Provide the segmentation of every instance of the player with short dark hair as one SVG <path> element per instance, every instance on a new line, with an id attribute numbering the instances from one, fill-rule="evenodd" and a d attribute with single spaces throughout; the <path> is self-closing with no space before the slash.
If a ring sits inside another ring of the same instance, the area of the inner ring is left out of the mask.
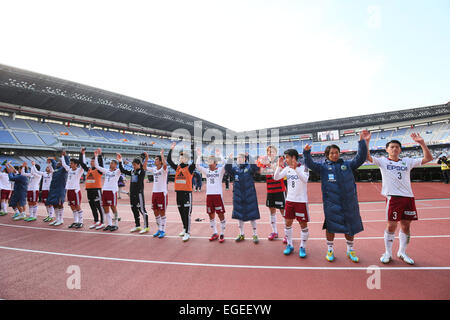
<path id="1" fill-rule="evenodd" d="M 26 216 L 25 209 L 27 198 L 26 200 L 28 185 L 28 178 L 21 174 L 22 170 L 22 167 L 12 167 L 9 162 L 6 164 L 9 178 L 10 181 L 14 182 L 14 187 L 12 195 L 10 201 L 10 206 L 14 209 L 15 213 L 12 218 L 14 220 L 18 220 L 25 219 Z"/>
<path id="2" fill-rule="evenodd" d="M 60 161 L 56 162 L 55 158 L 49 157 L 46 162 L 53 167 L 53 172 L 51 182 L 49 188 L 48 197 L 46 203 L 54 207 L 55 215 L 56 219 L 48 224 L 50 225 L 55 226 L 62 225 L 64 221 L 63 217 L 64 203 L 66 195 L 66 190 L 65 188 L 67 180 L 68 173 L 62 166 L 62 161 L 69 162 L 69 158 L 63 150 Z"/>
<path id="3" fill-rule="evenodd" d="M 94 220 L 94 224 L 88 227 L 90 229 L 94 229 L 99 230 L 105 228 L 104 221 L 104 211 L 102 205 L 102 179 L 103 173 L 95 167 L 95 157 L 92 157 L 90 161 L 90 167 L 87 166 L 86 163 L 85 153 L 86 149 L 82 148 L 80 153 L 79 162 L 83 169 L 87 172 L 85 182 L 85 187 L 87 195 L 88 202 L 92 212 Z M 101 154 L 101 149 L 99 148 L 97 149 L 98 155 L 98 161 L 100 166 L 103 166 L 103 158 Z"/>
<path id="4" fill-rule="evenodd" d="M 347 243 L 347 256 L 355 263 L 359 261 L 354 249 L 354 235 L 364 230 L 360 214 L 355 181 L 353 171 L 363 164 L 367 157 L 368 144 L 370 140 L 370 133 L 366 130 L 360 131 L 360 138 L 357 155 L 353 160 L 344 160 L 340 158 L 340 150 L 338 146 L 334 145 L 328 146 L 325 151 L 326 157 L 325 161 L 321 163 L 314 162 L 311 156 L 311 145 L 306 145 L 303 152 L 306 166 L 313 171 L 320 174 L 325 217 L 323 228 L 326 232 L 328 251 L 326 257 L 327 261 L 331 262 L 335 260 L 334 251 L 334 241 L 335 233 L 344 233 Z"/>
<path id="5" fill-rule="evenodd" d="M 28 167 L 26 162 L 23 163 L 21 171 L 21 175 L 28 177 L 29 179 L 27 194 L 27 200 L 29 208 L 29 216 L 23 220 L 28 222 L 32 221 L 36 221 L 37 217 L 37 208 L 38 210 L 37 204 L 39 197 L 39 187 L 42 176 L 36 172 L 40 170 L 40 166 L 33 161 L 32 166 L 29 173 L 28 171 L 27 173 Z"/>
<path id="6" fill-rule="evenodd" d="M 78 229 L 83 227 L 83 211 L 81 208 L 81 203 L 82 197 L 80 189 L 80 179 L 84 172 L 83 166 L 79 166 L 79 161 L 75 158 L 70 159 L 70 163 L 66 163 L 65 158 L 62 158 L 62 164 L 63 168 L 68 172 L 67 180 L 65 188 L 67 193 L 67 200 L 71 209 L 72 209 L 74 220 L 72 224 L 67 227 L 70 228 L 74 228 Z"/>
<path id="7" fill-rule="evenodd" d="M 190 237 L 192 205 L 192 181 L 194 171 L 196 167 L 195 162 L 188 164 L 189 158 L 189 154 L 182 152 L 179 153 L 180 157 L 180 162 L 178 165 L 173 162 L 172 158 L 172 154 L 177 142 L 173 142 L 169 151 L 167 161 L 170 166 L 176 171 L 175 175 L 174 188 L 176 193 L 178 209 L 183 223 L 183 231 L 178 235 L 183 237 L 184 242 L 188 241 Z"/>
<path id="8" fill-rule="evenodd" d="M 95 166 L 99 171 L 103 173 L 104 177 L 104 183 L 102 189 L 102 204 L 107 225 L 102 231 L 110 231 L 112 232 L 118 230 L 118 224 L 119 218 L 117 208 L 117 200 L 118 184 L 118 180 L 121 174 L 118 164 L 117 160 L 111 160 L 110 165 L 108 170 L 98 164 L 98 158 L 99 154 L 96 150 L 94 153 L 95 157 Z M 109 212 L 110 207 L 114 215 L 114 220 Z"/>
<path id="9" fill-rule="evenodd" d="M 367 160 L 379 166 L 382 176 L 382 187 L 381 194 L 386 197 L 386 218 L 388 222 L 387 227 L 384 233 L 385 251 L 379 260 L 385 264 L 389 263 L 392 259 L 392 245 L 395 238 L 395 232 L 399 221 L 401 228 L 399 232 L 399 237 L 400 245 L 396 256 L 409 264 L 414 264 L 414 260 L 409 257 L 405 252 L 410 240 L 410 225 L 412 221 L 418 220 L 417 211 L 411 185 L 410 173 L 413 168 L 425 164 L 433 159 L 432 154 L 425 143 L 423 138 L 418 134 L 412 133 L 411 138 L 420 145 L 424 154 L 423 158 L 414 159 L 410 158 L 400 158 L 400 154 L 402 150 L 402 146 L 399 140 L 392 140 L 387 143 L 385 149 L 388 154 L 388 158 L 384 157 L 372 157 L 368 151 Z"/>
<path id="10" fill-rule="evenodd" d="M 225 171 L 225 167 L 223 164 L 218 168 L 218 164 L 220 157 L 219 150 L 216 150 L 216 156 L 213 155 L 208 157 L 208 167 L 207 169 L 201 166 L 201 162 L 202 154 L 200 148 L 197 151 L 197 158 L 196 167 L 206 178 L 206 207 L 207 213 L 210 219 L 210 226 L 213 232 L 211 238 L 210 236 L 209 241 L 213 241 L 219 239 L 219 243 L 223 243 L 225 239 L 224 237 L 224 233 L 226 226 L 225 213 L 225 209 L 223 201 L 223 191 L 222 182 Z M 221 230 L 220 235 L 218 234 L 215 217 L 216 212 L 219 218 L 221 226 Z"/>
<path id="11" fill-rule="evenodd" d="M 155 167 L 147 167 L 147 172 L 153 175 L 152 207 L 153 212 L 154 210 L 155 219 L 157 224 L 158 230 L 153 236 L 154 237 L 162 238 L 165 236 L 166 218 L 165 212 L 166 212 L 168 201 L 168 192 L 167 188 L 168 170 L 167 163 L 164 156 L 164 150 L 160 149 L 160 154 L 155 157 Z"/>
<path id="12" fill-rule="evenodd" d="M 139 231 L 140 235 L 149 232 L 148 217 L 147 212 L 145 208 L 144 191 L 144 181 L 146 172 L 146 168 L 148 160 L 148 154 L 144 153 L 145 158 L 143 159 L 143 163 L 140 158 L 135 158 L 132 162 L 133 170 L 126 170 L 123 166 L 121 153 L 117 153 L 117 159 L 121 173 L 131 176 L 129 193 L 131 209 L 133 213 L 135 221 L 135 227 L 130 230 L 130 232 L 134 232 Z M 140 226 L 140 214 L 143 216 L 144 226 L 143 230 Z"/>
<path id="13" fill-rule="evenodd" d="M 285 221 L 285 232 L 287 239 L 287 245 L 284 254 L 287 255 L 291 254 L 294 250 L 292 238 L 292 228 L 293 220 L 296 219 L 299 223 L 301 227 L 301 244 L 299 250 L 299 258 L 306 258 L 306 245 L 309 235 L 307 223 L 310 221 L 308 208 L 307 184 L 309 177 L 309 170 L 299 162 L 299 155 L 296 149 L 289 149 L 284 152 L 285 158 L 280 157 L 274 175 L 274 179 L 279 180 L 286 177 L 288 190 L 284 215 Z M 286 160 L 287 166 L 284 168 L 284 161 Z"/>

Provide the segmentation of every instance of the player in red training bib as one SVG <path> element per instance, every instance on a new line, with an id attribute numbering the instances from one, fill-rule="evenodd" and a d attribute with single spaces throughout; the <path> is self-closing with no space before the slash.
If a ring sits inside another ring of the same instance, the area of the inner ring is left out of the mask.
<path id="1" fill-rule="evenodd" d="M 270 222 L 272 230 L 268 237 L 269 241 L 278 238 L 278 234 L 276 222 L 276 210 L 278 209 L 283 217 L 284 216 L 285 206 L 285 195 L 286 187 L 283 178 L 276 180 L 273 175 L 276 167 L 278 157 L 277 154 L 277 147 L 271 145 L 266 148 L 267 156 L 259 157 L 257 164 L 261 169 L 261 174 L 266 176 L 267 197 L 266 201 L 266 205 L 269 209 L 270 213 Z M 286 236 L 284 240 L 286 244 Z"/>

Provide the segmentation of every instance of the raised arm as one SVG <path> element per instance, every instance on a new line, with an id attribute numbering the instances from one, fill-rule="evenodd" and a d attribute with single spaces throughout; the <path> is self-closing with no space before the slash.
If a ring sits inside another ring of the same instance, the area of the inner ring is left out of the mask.
<path id="1" fill-rule="evenodd" d="M 193 155 L 193 162 L 189 165 L 188 169 L 191 174 L 193 174 L 196 168 L 196 165 L 195 160 L 196 162 L 195 152 Z"/>
<path id="2" fill-rule="evenodd" d="M 274 173 L 273 178 L 275 180 L 280 180 L 286 177 L 287 173 L 288 167 L 284 168 L 282 166 L 284 161 L 282 157 L 281 156 L 278 160 L 277 166 Z"/>
<path id="3" fill-rule="evenodd" d="M 225 165 L 225 170 L 227 174 L 231 176 L 234 175 L 233 168 L 233 154 L 230 154 L 226 164 Z"/>
<path id="4" fill-rule="evenodd" d="M 172 161 L 172 152 L 175 147 L 176 143 L 175 142 L 173 143 L 172 144 L 168 154 L 167 163 L 171 166 L 169 167 L 173 167 L 171 168 L 175 170 L 177 169 L 177 165 Z"/>
<path id="5" fill-rule="evenodd" d="M 360 132 L 360 139 L 358 143 L 358 151 L 356 157 L 351 160 L 350 165 L 351 169 L 354 170 L 358 168 L 366 161 L 368 153 L 368 147 L 370 140 L 371 135 L 369 131 L 365 130 L 364 130 Z"/>
<path id="6" fill-rule="evenodd" d="M 17 170 L 9 163 L 11 162 L 8 162 L 5 164 L 7 169 L 8 174 L 16 174 L 17 172 Z"/>
<path id="7" fill-rule="evenodd" d="M 130 176 L 132 175 L 132 171 L 128 170 L 126 170 L 123 166 L 122 157 L 120 153 L 117 153 L 116 156 L 116 158 L 119 164 L 119 168 L 120 172 Z"/>
<path id="8" fill-rule="evenodd" d="M 164 149 L 161 149 L 160 152 L 161 159 L 163 164 L 163 167 L 164 171 L 167 171 L 167 164 L 164 154 Z"/>
<path id="9" fill-rule="evenodd" d="M 217 162 L 218 165 L 225 165 L 226 163 L 226 161 L 224 157 L 222 157 L 222 155 L 219 149 L 216 149 L 215 154 L 215 155 Z"/>
<path id="10" fill-rule="evenodd" d="M 148 154 L 149 153 L 145 152 L 144 151 L 145 157 L 143 161 L 142 167 L 146 172 L 147 170 L 147 166 L 149 158 Z"/>
<path id="11" fill-rule="evenodd" d="M 61 158 L 62 158 L 61 161 L 63 168 L 67 171 L 71 170 L 70 169 L 69 165 L 68 164 L 67 162 L 66 164 L 66 156 L 65 152 L 63 152 Z"/>
<path id="12" fill-rule="evenodd" d="M 50 167 L 51 167 L 51 168 L 53 172 L 56 168 L 56 162 L 54 158 L 49 157 L 48 159 L 47 157 L 47 162 Z"/>
<path id="13" fill-rule="evenodd" d="M 32 174 L 40 176 L 42 176 L 45 174 L 42 172 L 37 170 L 36 166 L 35 168 L 35 163 L 34 161 L 30 164 L 32 164 L 31 171 Z"/>
<path id="14" fill-rule="evenodd" d="M 433 160 L 433 157 L 429 149 L 425 143 L 423 138 L 419 135 L 421 134 L 412 133 L 411 136 L 412 139 L 421 146 L 424 156 L 422 160 L 422 165 Z"/>
<path id="15" fill-rule="evenodd" d="M 202 158 L 201 150 L 198 147 L 197 152 L 197 157 L 196 161 L 197 169 L 202 173 L 206 175 L 207 174 L 207 170 L 201 165 L 202 163 L 201 157 Z"/>
<path id="16" fill-rule="evenodd" d="M 96 169 L 103 173 L 106 173 L 107 171 L 108 170 L 101 166 L 100 166 L 98 162 L 98 154 L 96 150 L 94 153 L 95 157 L 95 161 L 94 159 Z"/>
<path id="17" fill-rule="evenodd" d="M 220 165 L 219 174 L 225 175 L 225 167 L 226 163 L 225 159 L 220 153 L 219 149 L 216 149 L 216 153 L 217 165 Z M 218 159 L 220 159 L 220 163 L 219 161 Z"/>
<path id="18" fill-rule="evenodd" d="M 85 149 L 83 148 L 80 153 L 79 158 L 79 162 L 80 166 L 84 169 L 82 170 L 88 171 L 89 169 L 89 168 L 86 164 L 85 153 Z"/>
<path id="19" fill-rule="evenodd" d="M 26 171 L 26 167 L 27 169 L 26 163 L 24 163 L 21 170 L 21 175 L 28 177 L 32 177 L 33 175 L 30 171 L 29 173 L 27 172 Z"/>
<path id="20" fill-rule="evenodd" d="M 254 157 L 248 154 L 247 153 L 248 160 L 248 164 L 250 164 L 250 169 L 252 173 L 252 175 L 254 175 L 260 172 L 260 169 L 256 163 Z"/>
<path id="21" fill-rule="evenodd" d="M 311 146 L 308 144 L 307 144 L 304 149 L 303 154 L 306 167 L 317 173 L 320 173 L 321 168 L 321 164 L 314 162 L 311 155 Z"/>

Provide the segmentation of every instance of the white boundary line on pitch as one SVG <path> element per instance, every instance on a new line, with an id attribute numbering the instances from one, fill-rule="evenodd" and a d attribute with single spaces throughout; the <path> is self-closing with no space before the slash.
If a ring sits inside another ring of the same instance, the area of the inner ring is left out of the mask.
<path id="1" fill-rule="evenodd" d="M 27 249 L 8 247 L 0 246 L 0 249 L 23 252 L 43 254 L 81 258 L 112 261 L 129 262 L 153 264 L 162 264 L 169 265 L 188 266 L 211 267 L 234 268 L 256 269 L 297 270 L 362 270 L 366 271 L 370 269 L 370 266 L 366 267 L 311 267 L 289 266 L 272 266 L 250 265 L 219 264 L 208 264 L 204 263 L 182 262 L 162 261 L 154 260 L 143 260 L 137 259 L 119 258 L 74 254 L 55 252 L 53 252 Z M 450 270 L 450 267 L 389 267 L 377 266 L 381 270 Z"/>
<path id="2" fill-rule="evenodd" d="M 49 228 L 17 225 L 5 224 L 0 224 L 0 226 L 9 227 L 29 229 L 60 232 L 79 233 L 93 235 L 100 235 L 123 236 L 138 237 L 142 238 L 149 237 L 153 238 L 152 234 L 141 234 L 119 233 L 99 231 L 69 230 L 65 229 L 55 228 L 47 227 Z M 428 235 L 426 236 L 410 236 L 410 238 L 450 238 L 450 235 Z M 384 235 L 379 237 L 358 237 L 354 239 L 361 240 L 373 240 L 384 239 Z M 190 239 L 209 239 L 209 236 L 191 236 Z M 181 239 L 181 237 L 176 235 L 172 236 L 166 235 L 165 238 L 172 238 Z M 326 240 L 326 238 L 308 238 L 308 240 Z M 234 240 L 234 238 L 230 237 L 225 237 L 225 239 Z M 345 240 L 345 238 L 338 238 L 338 237 L 334 240 Z M 259 239 L 269 241 L 266 237 Z M 293 238 L 293 240 L 302 240 L 299 238 Z M 280 237 L 278 240 L 282 240 Z M 398 236 L 395 237 L 398 238 Z"/>

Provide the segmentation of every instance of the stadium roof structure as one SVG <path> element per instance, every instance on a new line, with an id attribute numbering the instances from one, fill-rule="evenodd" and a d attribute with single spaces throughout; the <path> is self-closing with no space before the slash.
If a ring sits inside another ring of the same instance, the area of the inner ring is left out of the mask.
<path id="1" fill-rule="evenodd" d="M 202 121 L 202 130 L 215 129 L 225 133 L 227 128 L 221 126 L 185 113 L 151 103 L 129 97 L 115 93 L 65 80 L 20 69 L 0 64 L 0 102 L 69 114 L 83 117 L 100 119 L 115 122 L 129 124 L 130 126 L 157 129 L 168 132 L 181 128 L 186 129 L 194 135 L 194 121 Z"/>
<path id="2" fill-rule="evenodd" d="M 169 108 L 100 89 L 0 64 L 0 103 L 24 107 L 22 111 L 26 112 L 26 107 L 49 111 L 54 113 L 69 114 L 82 118 L 99 119 L 108 122 L 126 124 L 130 130 L 151 129 L 169 134 L 174 130 L 182 128 L 187 130 L 194 136 L 194 121 L 202 121 L 202 131 L 209 129 L 217 129 L 228 136 L 236 134 L 246 136 L 246 131 L 237 133 L 229 129 L 202 119 Z M 450 116 L 450 102 L 445 104 L 372 114 L 297 124 L 263 129 L 269 131 L 277 129 L 279 136 L 291 136 L 301 134 L 309 134 L 321 131 L 363 128 L 385 124 L 405 122 L 430 118 Z"/>
<path id="3" fill-rule="evenodd" d="M 300 134 L 313 133 L 323 131 L 362 128 L 379 125 L 424 119 L 441 116 L 448 116 L 450 119 L 450 102 L 445 104 L 407 109 L 395 111 L 371 114 L 366 115 L 319 121 L 299 124 L 272 128 L 267 128 L 267 130 L 278 129 L 280 136 L 284 136 Z"/>

